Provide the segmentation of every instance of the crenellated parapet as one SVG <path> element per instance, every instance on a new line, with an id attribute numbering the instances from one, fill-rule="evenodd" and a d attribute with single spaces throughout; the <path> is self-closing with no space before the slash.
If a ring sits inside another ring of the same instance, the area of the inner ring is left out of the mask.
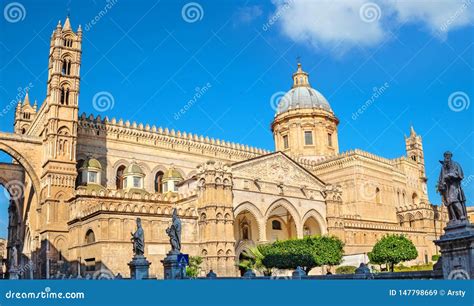
<path id="1" fill-rule="evenodd" d="M 76 189 L 76 197 L 81 196 L 95 198 L 95 197 L 128 200 L 150 201 L 153 202 L 165 202 L 174 203 L 188 200 L 197 197 L 197 192 L 195 191 L 183 193 L 150 193 L 143 191 L 142 192 L 118 190 L 106 189 L 104 188 L 100 190 L 92 190 L 84 188 L 84 189 Z"/>
<path id="2" fill-rule="evenodd" d="M 181 150 L 187 152 L 192 148 L 208 152 L 220 153 L 224 155 L 238 157 L 238 159 L 247 159 L 270 153 L 269 151 L 245 145 L 207 137 L 200 135 L 178 131 L 171 129 L 153 126 L 121 119 L 118 120 L 114 118 L 110 119 L 108 117 L 102 118 L 100 115 L 96 117 L 84 113 L 79 117 L 78 128 L 78 133 L 84 135 L 88 135 L 96 137 L 108 137 L 125 141 L 129 140 L 134 142 L 149 145 L 176 150 Z"/>
<path id="3" fill-rule="evenodd" d="M 197 213 L 195 203 L 196 193 L 169 195 L 171 194 L 151 194 L 143 193 L 123 192 L 112 190 L 99 190 L 101 191 L 81 189 L 77 191 L 75 197 L 71 200 L 69 205 L 70 213 L 69 212 L 70 219 L 69 223 L 99 214 L 127 214 L 134 215 L 138 214 L 156 216 L 171 216 L 173 208 L 177 208 L 180 216 L 187 218 L 197 218 Z"/>
<path id="4" fill-rule="evenodd" d="M 384 167 L 389 168 L 397 172 L 402 172 L 396 166 L 402 162 L 405 162 L 415 164 L 405 157 L 402 157 L 394 159 L 387 159 L 365 151 L 359 149 L 355 149 L 344 152 L 332 157 L 325 158 L 318 161 L 306 160 L 299 159 L 298 162 L 308 167 L 313 171 L 317 171 L 335 167 L 343 166 L 351 162 L 362 158 L 367 161 L 375 162 Z"/>

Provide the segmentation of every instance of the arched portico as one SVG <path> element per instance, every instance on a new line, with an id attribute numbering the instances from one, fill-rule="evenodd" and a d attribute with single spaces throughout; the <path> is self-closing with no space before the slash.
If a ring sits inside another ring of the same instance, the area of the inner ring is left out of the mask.
<path id="1" fill-rule="evenodd" d="M 285 199 L 278 199 L 271 204 L 267 209 L 265 215 L 265 232 L 267 241 L 283 240 L 291 238 L 303 238 L 303 233 L 300 215 L 292 203 Z"/>

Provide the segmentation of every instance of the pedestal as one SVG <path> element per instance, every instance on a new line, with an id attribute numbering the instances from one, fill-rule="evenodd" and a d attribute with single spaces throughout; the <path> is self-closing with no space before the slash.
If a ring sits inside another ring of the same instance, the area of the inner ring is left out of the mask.
<path id="1" fill-rule="evenodd" d="M 173 253 L 171 252 L 167 254 L 167 256 L 161 262 L 163 263 L 164 271 L 164 279 L 182 279 L 186 278 L 185 269 L 186 268 L 181 265 L 180 265 L 178 261 L 178 257 L 181 253 Z"/>
<path id="2" fill-rule="evenodd" d="M 131 279 L 142 280 L 140 279 L 145 279 L 149 278 L 149 267 L 151 263 L 147 261 L 146 257 L 142 255 L 138 255 L 133 257 L 132 261 L 128 263 L 130 270 Z"/>
<path id="3" fill-rule="evenodd" d="M 20 271 L 16 268 L 12 268 L 8 271 L 9 273 L 9 279 L 11 280 L 15 280 L 19 279 L 19 277 Z"/>
<path id="4" fill-rule="evenodd" d="M 440 237 L 441 238 L 434 243 L 440 247 L 442 265 L 443 275 L 444 279 L 474 279 L 474 226 L 467 221 L 462 222 L 460 221 L 451 221 L 445 229 L 445 234 Z"/>

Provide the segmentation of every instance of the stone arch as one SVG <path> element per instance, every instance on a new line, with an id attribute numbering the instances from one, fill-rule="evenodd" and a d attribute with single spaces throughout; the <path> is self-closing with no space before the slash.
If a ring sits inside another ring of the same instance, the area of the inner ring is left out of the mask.
<path id="1" fill-rule="evenodd" d="M 264 219 L 263 215 L 259 209 L 252 203 L 248 202 L 243 202 L 236 207 L 234 211 L 234 233 L 236 240 L 240 240 L 240 238 L 243 238 L 243 233 L 244 229 L 240 226 L 244 223 L 240 223 L 247 217 L 242 217 L 241 214 L 249 213 L 250 219 L 247 220 L 247 229 L 248 239 L 252 239 L 252 237 L 256 241 L 263 239 L 263 235 L 265 231 L 265 224 L 263 223 Z M 252 226 L 253 222 L 256 223 Z M 255 230 L 253 232 L 252 228 Z"/>
<path id="2" fill-rule="evenodd" d="M 283 198 L 280 198 L 273 202 L 267 209 L 265 213 L 265 225 L 266 227 L 266 222 L 272 217 L 271 213 L 276 209 L 280 207 L 286 209 L 293 219 L 294 224 L 296 228 L 296 233 L 297 237 L 303 237 L 303 226 L 301 220 L 302 222 L 300 215 L 295 207 L 292 203 L 287 200 Z"/>
<path id="3" fill-rule="evenodd" d="M 262 213 L 253 203 L 249 202 L 244 202 L 240 204 L 236 206 L 236 207 L 234 210 L 234 216 L 236 216 L 241 213 L 241 212 L 246 211 L 250 212 L 255 218 L 257 221 L 263 219 L 264 217 L 264 215 Z"/>
<path id="4" fill-rule="evenodd" d="M 325 219 L 323 218 L 319 212 L 313 209 L 312 209 L 305 213 L 305 214 L 302 219 L 302 223 L 303 227 L 304 225 L 309 218 L 314 218 L 318 224 L 319 226 L 320 231 L 322 235 L 327 234 L 327 223 Z"/>
<path id="5" fill-rule="evenodd" d="M 423 216 L 421 212 L 419 211 L 415 213 L 415 220 L 419 220 L 423 219 Z"/>
<path id="6" fill-rule="evenodd" d="M 270 216 L 270 213 L 275 209 L 280 206 L 286 209 L 292 216 L 296 223 L 301 225 L 301 218 L 298 212 L 295 207 L 292 203 L 285 199 L 281 198 L 273 202 L 267 209 L 265 213 L 265 217 L 267 220 Z"/>
<path id="7" fill-rule="evenodd" d="M 29 162 L 27 158 L 11 147 L 1 142 L 0 143 L 0 150 L 8 154 L 20 164 L 24 169 L 26 173 L 30 178 L 32 182 L 35 193 L 36 203 L 39 203 L 39 194 L 41 191 L 39 176 L 37 174 L 34 167 Z"/>
<path id="8" fill-rule="evenodd" d="M 124 159 L 121 159 L 117 160 L 112 166 L 112 170 L 111 168 L 112 172 L 110 172 L 115 174 L 118 168 L 122 165 L 124 165 L 126 167 L 131 163 L 128 160 Z"/>

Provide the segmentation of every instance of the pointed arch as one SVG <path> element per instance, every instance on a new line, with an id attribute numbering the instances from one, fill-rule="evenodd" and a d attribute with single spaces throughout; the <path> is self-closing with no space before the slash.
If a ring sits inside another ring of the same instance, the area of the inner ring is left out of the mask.
<path id="1" fill-rule="evenodd" d="M 287 200 L 283 198 L 280 198 L 272 203 L 267 209 L 265 213 L 265 218 L 267 219 L 269 218 L 272 211 L 280 206 L 284 208 L 290 213 L 297 224 L 301 224 L 301 218 L 298 212 L 293 204 Z"/>
<path id="2" fill-rule="evenodd" d="M 307 211 L 303 217 L 302 220 L 302 225 L 304 226 L 307 221 L 311 218 L 314 218 L 317 223 L 318 223 L 321 234 L 323 235 L 328 233 L 327 228 L 327 223 L 326 221 L 319 212 L 313 209 L 312 209 L 308 211 Z"/>
<path id="3" fill-rule="evenodd" d="M 249 202 L 244 202 L 240 204 L 234 209 L 234 216 L 236 216 L 242 212 L 247 211 L 251 213 L 254 217 L 257 220 L 261 220 L 265 217 L 264 216 L 262 213 L 253 203 Z"/>

